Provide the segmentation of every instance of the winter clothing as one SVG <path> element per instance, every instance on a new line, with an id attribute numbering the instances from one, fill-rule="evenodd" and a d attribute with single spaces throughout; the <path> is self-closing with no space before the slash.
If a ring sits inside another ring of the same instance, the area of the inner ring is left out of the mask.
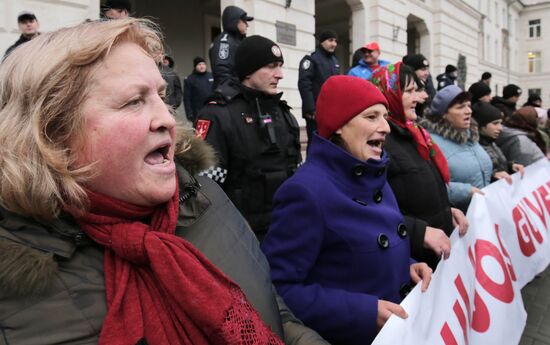
<path id="1" fill-rule="evenodd" d="M 200 63 L 206 63 L 206 60 L 204 58 L 200 57 L 195 57 L 193 60 L 193 68 L 197 68 L 195 67 Z"/>
<path id="2" fill-rule="evenodd" d="M 332 76 L 322 86 L 317 102 L 317 118 L 319 135 L 325 138 L 328 138 L 357 115 L 366 109 L 376 104 L 382 104 L 387 108 L 388 102 L 382 93 L 370 82 L 357 78 L 346 76 Z"/>
<path id="3" fill-rule="evenodd" d="M 2 59 L 2 61 L 5 60 L 10 53 L 19 46 L 31 40 L 33 38 L 26 37 L 28 36 L 21 35 L 19 39 L 12 45 L 7 49 Z"/>
<path id="4" fill-rule="evenodd" d="M 509 162 L 504 154 L 497 144 L 495 143 L 495 139 L 486 136 L 480 133 L 479 143 L 487 153 L 491 159 L 493 166 L 491 181 L 496 181 L 495 174 L 496 173 L 501 171 L 505 171 L 509 173 L 513 173 L 512 166 L 514 162 L 511 161 Z"/>
<path id="5" fill-rule="evenodd" d="M 403 108 L 402 93 L 399 76 L 402 63 L 398 62 L 378 69 L 374 73 L 371 80 L 380 89 L 387 99 L 389 104 L 389 114 L 388 118 L 391 129 L 384 146 L 390 156 L 390 163 L 388 167 L 388 180 L 397 199 L 401 211 L 405 216 L 406 224 L 410 232 L 412 257 L 419 261 L 426 261 L 433 269 L 437 265 L 438 259 L 433 253 L 424 249 L 424 239 L 426 227 L 430 226 L 443 229 L 448 236 L 453 231 L 452 219 L 446 185 L 449 181 L 449 171 L 445 157 L 438 146 L 434 144 L 427 131 L 417 124 L 407 120 Z"/>
<path id="6" fill-rule="evenodd" d="M 183 93 L 186 118 L 193 123 L 196 119 L 199 113 L 206 101 L 213 91 L 213 78 L 212 73 L 208 72 L 200 73 L 195 70 L 189 76 L 184 79 L 184 95 Z"/>
<path id="7" fill-rule="evenodd" d="M 107 312 L 104 276 L 104 250 L 86 236 L 70 216 L 64 215 L 49 224 L 42 223 L 0 209 L 0 333 L 3 344 L 96 344 Z M 254 237 L 240 215 L 219 188 L 207 178 L 194 177 L 194 173 L 209 165 L 205 160 L 212 155 L 203 142 L 190 136 L 192 148 L 183 155 L 181 163 L 189 172 L 178 166 L 180 204 L 175 234 L 189 242 L 228 277 L 237 283 L 266 323 L 273 331 L 282 336 L 287 344 L 326 344 L 317 334 L 302 325 L 274 293 L 270 281 L 268 264 L 258 247 Z M 187 289 L 180 289 L 182 294 L 188 293 Z"/>
<path id="8" fill-rule="evenodd" d="M 387 156 L 384 152 L 380 160 L 361 161 L 326 139 L 315 133 L 306 163 L 275 193 L 273 220 L 262 247 L 271 266 L 273 282 L 289 307 L 300 317 L 305 324 L 319 332 L 328 341 L 335 344 L 368 344 L 373 340 L 377 332 L 376 324 L 378 299 L 399 303 L 404 296 L 410 282 L 409 268 L 411 263 L 407 231 L 393 193 L 386 180 Z"/>
<path id="9" fill-rule="evenodd" d="M 494 121 L 502 119 L 502 114 L 501 110 L 495 107 L 488 103 L 480 102 L 472 106 L 472 115 L 478 124 L 479 128 L 484 127 L 488 124 Z"/>
<path id="10" fill-rule="evenodd" d="M 443 73 L 437 76 L 438 87 L 437 88 L 438 91 L 450 85 L 455 85 L 455 83 L 457 76 L 457 68 L 452 65 L 447 65 L 445 71 L 445 73 Z"/>
<path id="11" fill-rule="evenodd" d="M 235 53 L 241 41 L 245 36 L 240 33 L 237 26 L 240 20 L 250 21 L 254 18 L 247 16 L 246 12 L 240 8 L 235 6 L 228 6 L 223 10 L 222 18 L 223 32 L 218 35 L 213 41 L 209 51 L 209 56 L 212 67 L 212 71 L 214 78 L 214 83 L 213 88 L 216 89 L 218 85 L 230 79 L 237 78 L 234 68 Z"/>
<path id="12" fill-rule="evenodd" d="M 165 103 L 170 105 L 173 109 L 177 109 L 181 103 L 183 94 L 180 79 L 176 72 L 171 68 L 167 66 L 161 66 L 160 71 L 163 78 L 167 84 L 166 92 Z"/>
<path id="13" fill-rule="evenodd" d="M 236 50 L 234 70 L 240 81 L 244 80 L 246 76 L 250 75 L 259 69 L 271 63 L 278 62 L 284 63 L 284 59 L 279 46 L 274 42 L 267 38 L 258 35 L 254 35 L 244 39 Z"/>
<path id="14" fill-rule="evenodd" d="M 519 97 L 522 93 L 522 91 L 520 87 L 514 84 L 508 84 L 510 85 L 506 85 L 503 89 L 503 98 L 506 99 L 513 97 Z"/>
<path id="15" fill-rule="evenodd" d="M 455 85 L 450 85 L 444 88 L 437 92 L 432 102 L 431 107 L 431 115 L 443 116 L 445 114 L 453 100 L 459 95 L 464 92 L 464 91 Z"/>
<path id="16" fill-rule="evenodd" d="M 546 145 L 542 137 L 538 127 L 538 114 L 535 108 L 530 106 L 526 106 L 519 109 L 511 116 L 505 119 L 504 124 L 509 127 L 524 130 L 528 133 L 528 137 L 537 145 L 544 154 L 546 154 Z"/>
<path id="17" fill-rule="evenodd" d="M 473 120 L 469 129 L 460 130 L 455 128 L 445 120 L 443 119 L 435 123 L 428 120 L 421 120 L 421 125 L 425 127 L 431 134 L 433 139 L 441 149 L 447 159 L 451 177 L 451 181 L 449 187 L 449 199 L 454 206 L 459 208 L 466 213 L 472 194 L 471 187 L 483 188 L 489 184 L 492 174 L 492 164 L 489 156 L 478 142 L 479 137 L 477 125 Z"/>
<path id="18" fill-rule="evenodd" d="M 540 159 L 545 158 L 544 154 L 541 150 L 528 136 L 528 132 L 524 130 L 512 128 L 504 126 L 500 136 L 497 138 L 496 143 L 500 148 L 506 157 L 508 161 L 512 161 L 527 166 L 535 162 Z"/>
<path id="19" fill-rule="evenodd" d="M 415 71 L 422 68 L 426 68 L 429 67 L 429 62 L 424 55 L 420 54 L 411 54 L 404 57 L 403 56 L 402 62 L 407 65 L 411 67 Z"/>
<path id="20" fill-rule="evenodd" d="M 298 124 L 285 101 L 281 100 L 282 93 L 275 95 L 268 95 L 241 85 L 230 82 L 219 87 L 208 104 L 201 110 L 195 127 L 201 136 L 214 147 L 218 154 L 219 164 L 203 173 L 219 183 L 239 210 L 247 220 L 260 240 L 267 230 L 270 220 L 273 195 L 282 182 L 293 174 L 301 160 Z"/>
<path id="21" fill-rule="evenodd" d="M 134 344 L 144 341 L 151 344 L 160 344 L 175 340 L 176 344 L 210 344 L 215 341 L 224 344 L 234 344 L 254 336 L 260 343 L 284 345 L 280 339 L 263 323 L 238 286 L 226 276 L 188 242 L 174 234 L 178 216 L 180 197 L 177 184 L 175 194 L 164 205 L 153 207 L 138 206 L 95 192 L 87 191 L 91 206 L 89 211 L 83 215 L 73 214 L 79 226 L 89 238 L 104 248 L 104 275 L 106 290 L 107 313 L 103 322 L 99 343 L 112 343 L 125 339 L 127 343 Z M 187 294 L 181 294 L 181 286 L 185 286 Z M 234 317 L 226 319 L 227 314 L 234 313 Z M 235 331 L 243 333 L 236 336 Z"/>
<path id="22" fill-rule="evenodd" d="M 453 229 L 451 207 L 446 185 L 439 170 L 432 160 L 424 160 L 418 152 L 416 145 L 410 132 L 390 121 L 391 133 L 386 138 L 384 146 L 389 155 L 388 176 L 388 181 L 394 193 L 401 211 L 405 218 L 405 222 L 410 234 L 411 255 L 415 260 L 425 262 L 431 267 L 435 268 L 440 258 L 436 257 L 433 252 L 424 248 L 425 227 L 429 226 L 442 229 L 449 237 Z"/>
<path id="23" fill-rule="evenodd" d="M 326 30 L 319 35 L 319 43 L 321 43 L 326 40 L 329 39 L 336 39 L 338 38 L 337 33 L 332 30 Z"/>
<path id="24" fill-rule="evenodd" d="M 298 87 L 302 102 L 302 114 L 306 121 L 306 125 L 308 141 L 308 147 L 313 133 L 317 128 L 315 119 L 308 118 L 305 114 L 315 114 L 316 110 L 315 103 L 319 94 L 321 87 L 326 80 L 331 76 L 340 74 L 340 65 L 334 54 L 327 51 L 319 45 L 315 51 L 309 55 L 306 55 L 300 62 L 299 70 Z"/>
<path id="25" fill-rule="evenodd" d="M 514 103 L 506 99 L 496 96 L 491 99 L 491 104 L 496 107 L 500 109 L 504 114 L 504 118 L 508 118 L 507 117 L 512 115 L 516 110 L 516 103 Z"/>
<path id="26" fill-rule="evenodd" d="M 130 1 L 126 0 L 107 0 L 104 5 L 105 8 L 110 9 L 124 9 L 128 11 L 129 12 L 131 12 L 131 5 Z"/>
<path id="27" fill-rule="evenodd" d="M 368 65 L 367 64 L 364 59 L 360 59 L 358 65 L 351 69 L 348 73 L 349 76 L 354 76 L 359 77 L 366 80 L 370 79 L 372 73 L 376 68 L 388 65 L 391 62 L 384 60 L 378 60 L 378 64 L 376 66 L 372 66 L 372 67 Z"/>
<path id="28" fill-rule="evenodd" d="M 536 94 L 529 94 L 527 102 L 522 106 L 532 106 L 536 108 L 540 108 L 542 103 L 542 100 L 540 96 Z"/>
<path id="29" fill-rule="evenodd" d="M 475 104 L 480 101 L 478 100 L 483 97 L 491 94 L 491 89 L 488 85 L 481 81 L 480 81 L 471 85 L 468 91 L 471 95 L 471 100 L 472 104 Z"/>

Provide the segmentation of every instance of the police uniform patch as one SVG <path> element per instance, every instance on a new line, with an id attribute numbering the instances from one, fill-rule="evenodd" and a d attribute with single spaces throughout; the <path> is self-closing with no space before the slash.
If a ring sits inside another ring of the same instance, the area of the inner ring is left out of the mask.
<path id="1" fill-rule="evenodd" d="M 280 48 L 278 46 L 274 45 L 271 49 L 274 56 L 279 57 L 283 56 L 282 55 Z"/>
<path id="2" fill-rule="evenodd" d="M 311 65 L 311 61 L 309 59 L 305 59 L 302 63 L 302 67 L 304 70 L 308 70 L 309 69 Z"/>
<path id="3" fill-rule="evenodd" d="M 227 43 L 220 43 L 220 45 L 218 55 L 220 59 L 224 60 L 228 58 L 229 56 L 229 44 Z"/>
<path id="4" fill-rule="evenodd" d="M 201 140 L 206 140 L 207 133 L 208 133 L 211 122 L 210 120 L 204 120 L 200 119 L 202 120 L 197 120 L 196 127 L 197 136 L 201 137 L 203 139 Z"/>

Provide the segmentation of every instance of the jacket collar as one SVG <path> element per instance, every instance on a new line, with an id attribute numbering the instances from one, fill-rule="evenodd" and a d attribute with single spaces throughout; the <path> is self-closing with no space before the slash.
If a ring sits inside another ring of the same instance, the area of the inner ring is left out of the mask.
<path id="1" fill-rule="evenodd" d="M 477 122 L 472 117 L 470 127 L 469 129 L 458 129 L 453 127 L 447 120 L 443 119 L 437 122 L 434 122 L 424 118 L 419 121 L 420 125 L 421 125 L 429 131 L 438 135 L 444 138 L 455 142 L 459 144 L 464 144 L 468 142 L 468 141 L 477 142 L 479 141 L 479 135 Z"/>
<path id="2" fill-rule="evenodd" d="M 319 167 L 326 173 L 332 177 L 334 181 L 355 188 L 364 188 L 364 190 L 375 188 L 381 189 L 386 184 L 386 167 L 389 161 L 388 154 L 384 151 L 380 160 L 370 159 L 366 161 L 362 161 L 356 158 L 346 151 L 328 140 L 315 133 L 309 151 L 306 163 L 310 162 Z"/>

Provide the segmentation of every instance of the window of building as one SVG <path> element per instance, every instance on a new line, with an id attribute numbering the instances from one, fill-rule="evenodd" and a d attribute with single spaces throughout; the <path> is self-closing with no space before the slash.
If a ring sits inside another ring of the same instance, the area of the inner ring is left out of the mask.
<path id="1" fill-rule="evenodd" d="M 528 72 L 531 73 L 540 73 L 541 71 L 541 53 L 539 52 L 528 52 Z"/>
<path id="2" fill-rule="evenodd" d="M 499 15 L 498 4 L 495 0 L 495 4 L 494 8 L 495 12 L 495 17 L 494 15 L 496 25 L 498 26 L 500 25 L 499 20 Z"/>
<path id="3" fill-rule="evenodd" d="M 531 95 L 536 95 L 541 96 L 542 92 L 542 89 L 540 88 L 532 88 L 528 89 L 528 93 L 529 97 Z"/>
<path id="4" fill-rule="evenodd" d="M 529 20 L 529 37 L 532 38 L 537 38 L 541 36 L 541 21 L 540 19 L 537 19 L 533 20 Z"/>

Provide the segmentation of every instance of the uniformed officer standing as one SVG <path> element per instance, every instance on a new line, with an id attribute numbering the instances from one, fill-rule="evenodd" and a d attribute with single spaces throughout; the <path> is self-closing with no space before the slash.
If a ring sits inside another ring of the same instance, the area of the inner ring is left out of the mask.
<path id="1" fill-rule="evenodd" d="M 319 44 L 315 51 L 309 55 L 304 56 L 300 63 L 298 86 L 302 102 L 302 115 L 306 122 L 306 126 L 308 141 L 308 148 L 311 141 L 312 133 L 316 130 L 315 109 L 315 104 L 322 85 L 330 76 L 340 74 L 340 65 L 334 54 L 337 44 L 337 34 L 333 31 L 329 30 L 322 33 L 319 37 Z"/>
<path id="2" fill-rule="evenodd" d="M 219 164 L 203 173 L 218 182 L 247 220 L 259 239 L 263 239 L 270 222 L 273 195 L 283 181 L 294 173 L 301 161 L 298 124 L 286 102 L 281 99 L 282 93 L 278 91 L 278 82 L 283 78 L 282 67 L 284 60 L 279 46 L 272 41 L 262 36 L 252 36 L 243 40 L 235 54 L 235 70 L 240 82 L 227 82 L 218 87 L 206 106 L 200 111 L 196 126 L 199 135 L 213 146 L 218 154 Z"/>
<path id="3" fill-rule="evenodd" d="M 247 15 L 244 10 L 236 6 L 228 6 L 223 10 L 222 19 L 223 32 L 218 35 L 213 41 L 209 50 L 209 56 L 212 68 L 212 72 L 214 77 L 214 89 L 227 80 L 236 77 L 234 70 L 235 53 L 240 43 L 246 36 L 248 26 L 248 22 L 253 20 L 254 18 Z"/>

